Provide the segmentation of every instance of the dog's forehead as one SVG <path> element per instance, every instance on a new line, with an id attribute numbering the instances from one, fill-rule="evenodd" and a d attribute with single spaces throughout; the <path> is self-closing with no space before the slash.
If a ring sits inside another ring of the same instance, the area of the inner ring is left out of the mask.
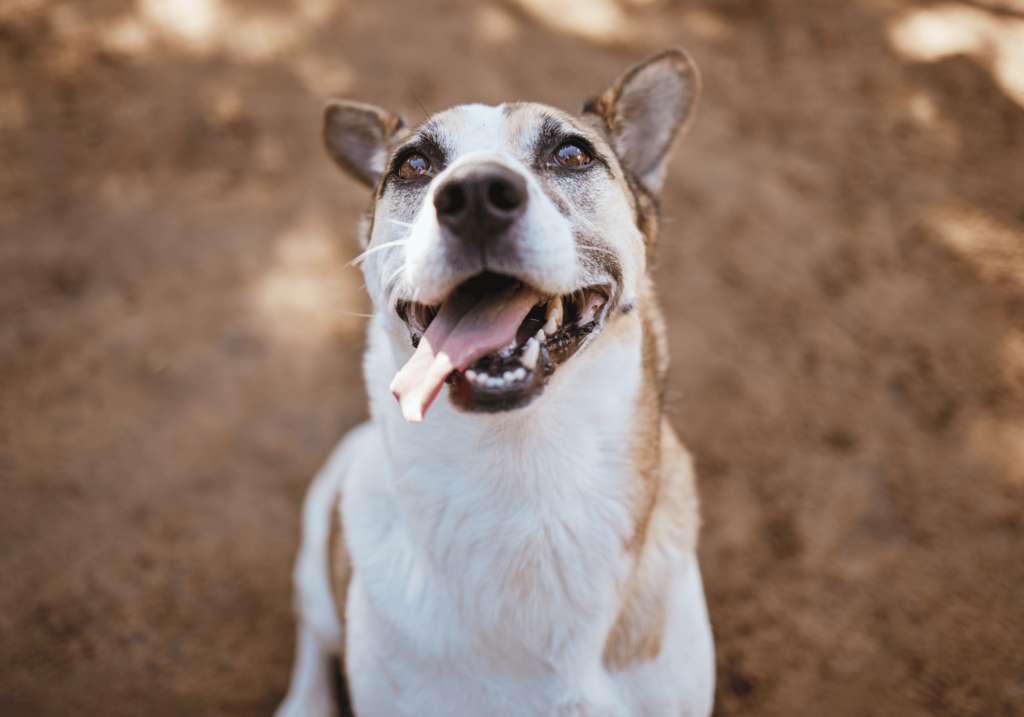
<path id="1" fill-rule="evenodd" d="M 589 130 L 570 114 L 549 106 L 535 103 L 508 103 L 497 106 L 476 104 L 456 106 L 433 116 L 416 131 L 420 138 L 428 138 L 441 147 L 450 161 L 469 152 L 504 150 L 515 156 L 528 156 L 538 144 L 548 138 L 573 134 L 589 134 Z"/>

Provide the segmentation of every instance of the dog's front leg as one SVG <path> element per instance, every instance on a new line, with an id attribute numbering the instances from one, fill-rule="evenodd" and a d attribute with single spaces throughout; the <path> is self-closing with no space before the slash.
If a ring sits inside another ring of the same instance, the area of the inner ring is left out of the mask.
<path id="1" fill-rule="evenodd" d="M 332 528 L 340 525 L 337 519 L 338 500 L 347 467 L 351 459 L 352 447 L 357 445 L 366 429 L 355 429 L 334 451 L 327 463 L 314 479 L 308 491 L 303 505 L 302 540 L 294 571 L 295 607 L 298 625 L 295 658 L 289 690 L 274 717 L 333 717 L 339 713 L 333 687 L 335 677 L 335 658 L 343 645 L 342 630 L 335 604 L 329 565 Z"/>

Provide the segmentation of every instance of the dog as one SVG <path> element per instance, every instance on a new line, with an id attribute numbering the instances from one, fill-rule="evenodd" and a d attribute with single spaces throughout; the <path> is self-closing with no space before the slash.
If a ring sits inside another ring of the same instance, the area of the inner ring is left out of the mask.
<path id="1" fill-rule="evenodd" d="M 374 307 L 364 364 L 372 419 L 348 433 L 315 478 L 304 502 L 302 542 L 294 572 L 298 631 L 292 680 L 277 717 L 336 715 L 337 659 L 350 708 L 357 717 L 453 715 L 618 717 L 630 715 L 707 717 L 714 694 L 714 647 L 695 550 L 699 519 L 692 461 L 663 414 L 667 356 L 664 324 L 647 265 L 658 235 L 657 199 L 671 151 L 691 123 L 701 88 L 697 67 L 686 51 L 671 48 L 631 66 L 576 116 L 543 104 L 463 105 L 435 114 L 416 127 L 376 106 L 336 100 L 326 106 L 323 135 L 328 152 L 340 168 L 375 192 L 361 225 L 364 279 Z"/>

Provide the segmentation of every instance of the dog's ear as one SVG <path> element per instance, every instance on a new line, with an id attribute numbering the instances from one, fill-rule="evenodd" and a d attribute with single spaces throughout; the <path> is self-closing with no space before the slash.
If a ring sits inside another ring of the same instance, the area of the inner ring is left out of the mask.
<path id="1" fill-rule="evenodd" d="M 354 178 L 372 188 L 376 186 L 387 161 L 392 140 L 406 125 L 401 116 L 390 113 L 376 106 L 344 100 L 331 100 L 324 109 L 323 139 L 328 152 L 337 165 Z"/>
<path id="2" fill-rule="evenodd" d="M 650 191 L 655 194 L 660 190 L 669 158 L 675 143 L 688 127 L 694 115 L 701 87 L 700 74 L 691 56 L 681 49 L 671 48 L 646 58 L 625 71 L 602 93 L 585 104 L 583 113 L 594 113 L 607 125 L 613 147 L 621 162 Z"/>

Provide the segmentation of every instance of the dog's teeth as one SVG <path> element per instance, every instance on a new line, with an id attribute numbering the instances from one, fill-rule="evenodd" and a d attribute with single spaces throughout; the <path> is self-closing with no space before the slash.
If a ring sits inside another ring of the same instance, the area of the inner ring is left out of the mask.
<path id="1" fill-rule="evenodd" d="M 523 380 L 526 377 L 527 373 L 526 369 L 522 367 L 519 367 L 512 373 L 514 380 L 519 381 Z"/>
<path id="2" fill-rule="evenodd" d="M 510 371 L 505 371 L 502 377 L 507 384 L 515 380 L 514 372 Z"/>
<path id="3" fill-rule="evenodd" d="M 521 362 L 526 369 L 531 371 L 536 367 L 539 356 L 541 344 L 532 336 L 526 343 L 526 349 L 522 357 Z"/>
<path id="4" fill-rule="evenodd" d="M 563 303 L 561 295 L 550 300 L 547 306 L 545 314 L 545 324 L 543 328 L 548 335 L 553 335 L 562 322 L 564 313 L 563 308 Z"/>
<path id="5" fill-rule="evenodd" d="M 544 328 L 538 330 L 534 337 L 537 341 L 543 344 L 547 340 L 547 336 Z"/>
<path id="6" fill-rule="evenodd" d="M 475 378 L 476 383 L 482 386 L 486 386 L 491 378 L 486 373 L 480 372 L 482 373 L 477 374 L 476 379 Z"/>
<path id="7" fill-rule="evenodd" d="M 465 370 L 465 378 L 471 382 L 476 380 L 478 374 L 472 370 Z"/>
<path id="8" fill-rule="evenodd" d="M 505 385 L 505 381 L 501 378 L 490 378 L 487 382 L 487 387 L 493 388 L 498 387 L 502 387 Z"/>

